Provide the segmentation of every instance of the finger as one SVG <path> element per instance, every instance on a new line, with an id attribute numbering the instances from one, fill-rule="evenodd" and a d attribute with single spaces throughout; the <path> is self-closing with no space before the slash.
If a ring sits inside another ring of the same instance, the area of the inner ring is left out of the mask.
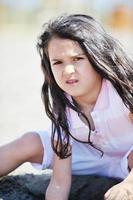
<path id="1" fill-rule="evenodd" d="M 125 200 L 121 198 L 123 197 L 117 192 L 112 190 L 110 190 L 109 193 L 106 194 L 105 199 L 106 200 Z"/>
<path id="2" fill-rule="evenodd" d="M 119 194 L 112 189 L 110 189 L 110 190 L 106 192 L 104 196 L 105 200 L 116 200 L 116 199 L 118 195 Z M 121 200 L 121 199 L 120 198 L 120 200 Z"/>
<path id="3" fill-rule="evenodd" d="M 109 197 L 111 190 L 110 188 L 105 194 L 104 197 L 105 200 Z"/>

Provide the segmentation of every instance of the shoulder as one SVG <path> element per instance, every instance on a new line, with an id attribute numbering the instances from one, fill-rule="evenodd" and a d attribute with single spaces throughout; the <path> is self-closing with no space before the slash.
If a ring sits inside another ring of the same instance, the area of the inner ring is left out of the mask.
<path id="1" fill-rule="evenodd" d="M 133 113 L 130 112 L 130 111 L 125 105 L 122 99 L 118 93 L 116 89 L 110 81 L 106 80 L 107 87 L 108 89 L 109 96 L 109 100 L 110 108 L 114 110 L 115 110 L 115 111 L 117 114 L 121 113 L 121 114 L 123 113 L 128 119 L 129 120 L 133 123 Z"/>

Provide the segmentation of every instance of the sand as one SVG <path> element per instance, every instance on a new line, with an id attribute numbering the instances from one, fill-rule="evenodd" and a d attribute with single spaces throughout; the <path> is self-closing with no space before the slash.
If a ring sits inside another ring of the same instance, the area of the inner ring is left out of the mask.
<path id="1" fill-rule="evenodd" d="M 29 174 L 25 174 L 27 175 L 7 176 L 0 180 L 0 200 L 43 200 L 45 199 L 44 195 L 50 179 L 50 174 L 37 175 Z M 70 193 L 69 200 L 103 200 L 105 192 L 112 186 L 119 182 L 120 181 L 112 178 L 101 177 L 97 176 L 73 176 L 72 179 L 72 185 Z"/>

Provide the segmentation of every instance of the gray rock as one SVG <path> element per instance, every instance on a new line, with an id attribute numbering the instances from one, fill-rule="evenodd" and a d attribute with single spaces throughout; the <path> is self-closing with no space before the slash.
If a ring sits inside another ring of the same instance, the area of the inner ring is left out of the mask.
<path id="1" fill-rule="evenodd" d="M 50 179 L 50 174 L 35 175 L 31 174 L 27 174 L 23 175 L 9 176 L 3 177 L 0 181 L 0 200 L 45 200 L 44 194 L 49 183 Z M 82 175 L 84 176 L 73 176 L 72 179 L 72 186 L 71 188 L 69 200 L 103 200 L 104 195 L 107 190 L 114 185 L 120 182 L 122 180 L 118 180 L 113 178 L 102 177 L 98 176 Z"/>

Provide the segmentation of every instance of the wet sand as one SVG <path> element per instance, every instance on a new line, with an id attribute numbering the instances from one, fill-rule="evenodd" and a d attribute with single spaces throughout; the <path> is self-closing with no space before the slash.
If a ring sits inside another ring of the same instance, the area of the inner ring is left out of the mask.
<path id="1" fill-rule="evenodd" d="M 27 175 L 8 176 L 0 180 L 0 196 L 1 200 L 45 200 L 44 195 L 50 179 L 50 174 L 41 175 L 25 174 Z M 86 176 L 82 175 L 84 176 L 72 176 L 72 185 L 70 193 L 69 200 L 104 200 L 104 195 L 109 188 L 118 183 L 119 183 L 119 180 L 118 180 L 111 178 L 95 176 Z"/>

